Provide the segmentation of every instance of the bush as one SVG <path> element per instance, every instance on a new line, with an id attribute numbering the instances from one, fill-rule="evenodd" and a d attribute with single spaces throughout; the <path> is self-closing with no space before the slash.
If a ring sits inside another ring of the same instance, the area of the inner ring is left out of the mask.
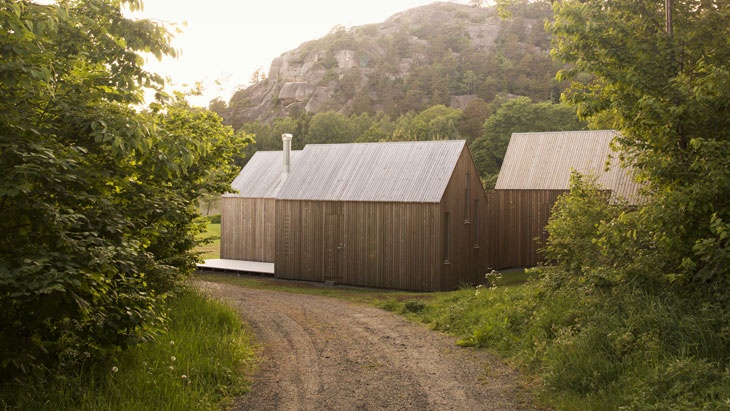
<path id="1" fill-rule="evenodd" d="M 7 35 L 0 36 L 2 96 L 0 103 L 0 289 L 0 381 L 55 368 L 59 359 L 71 352 L 110 353 L 153 338 L 161 330 L 165 315 L 159 314 L 166 298 L 180 290 L 185 278 L 195 269 L 197 234 L 205 228 L 198 219 L 197 202 L 203 194 L 226 192 L 236 171 L 229 164 L 244 141 L 210 111 L 190 107 L 181 95 L 173 98 L 162 93 L 163 79 L 143 69 L 141 54 L 174 55 L 169 31 L 156 23 L 125 18 L 122 10 L 129 2 L 102 0 L 93 3 L 72 1 L 47 6 L 33 2 L 3 2 L 0 11 L 0 26 Z M 146 89 L 156 89 L 158 99 L 146 110 L 139 109 Z"/>
<path id="2" fill-rule="evenodd" d="M 19 375 L 13 380 L 0 384 L 0 409 L 27 410 L 116 410 L 120 411 L 143 410 L 217 410 L 228 404 L 232 397 L 246 393 L 250 387 L 249 372 L 255 364 L 253 336 L 243 325 L 235 311 L 221 303 L 194 292 L 184 292 L 166 303 L 164 309 L 170 313 L 169 328 L 152 342 L 138 345 L 125 351 L 118 351 L 99 356 L 86 352 L 66 352 L 61 365 L 44 375 Z"/>

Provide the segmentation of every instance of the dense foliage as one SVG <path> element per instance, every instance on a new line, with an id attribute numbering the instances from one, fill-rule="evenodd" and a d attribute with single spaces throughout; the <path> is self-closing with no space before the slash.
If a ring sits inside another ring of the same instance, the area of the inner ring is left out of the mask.
<path id="1" fill-rule="evenodd" d="M 249 391 L 251 383 L 250 374 L 256 363 L 255 359 L 256 351 L 251 330 L 243 325 L 238 313 L 224 303 L 194 291 L 185 291 L 166 301 L 166 309 L 169 313 L 167 328 L 154 342 L 137 345 L 125 351 L 99 359 L 82 358 L 78 369 L 71 372 L 58 373 L 39 379 L 32 375 L 17 375 L 11 384 L 3 385 L 0 391 L 0 407 L 4 410 L 25 411 L 43 410 L 66 411 L 152 411 L 169 410 L 214 411 L 230 405 L 234 398 Z"/>
<path id="2" fill-rule="evenodd" d="M 586 117 L 610 110 L 618 118 L 622 137 L 618 142 L 626 158 L 634 164 L 646 186 L 649 203 L 638 210 L 625 213 L 617 230 L 630 230 L 637 233 L 635 237 L 611 246 L 616 249 L 615 259 L 645 257 L 639 273 L 627 275 L 661 287 L 668 286 L 677 292 L 716 302 L 724 301 L 728 294 L 726 229 L 730 218 L 730 170 L 726 165 L 730 152 L 730 47 L 727 42 L 730 6 L 724 1 L 678 1 L 673 3 L 672 34 L 666 32 L 663 7 L 652 2 L 611 2 L 593 1 L 584 3 L 561 3 L 552 29 L 558 40 L 556 54 L 576 67 L 561 74 L 572 77 L 579 69 L 595 75 L 588 83 L 575 83 L 566 96 Z"/>
<path id="3" fill-rule="evenodd" d="M 189 107 L 182 98 L 164 97 L 162 79 L 142 68 L 142 52 L 157 56 L 174 55 L 168 31 L 154 22 L 124 18 L 122 7 L 140 8 L 140 1 L 101 0 L 69 1 L 44 6 L 27 1 L 0 1 L 0 83 L 0 211 L 0 308 L 0 381 L 18 371 L 34 372 L 112 347 L 124 347 L 149 338 L 163 323 L 162 302 L 194 267 L 196 256 L 190 251 L 197 243 L 197 201 L 204 193 L 225 191 L 234 170 L 229 166 L 238 138 L 213 112 Z M 146 89 L 156 90 L 159 98 L 148 111 L 139 110 Z"/>

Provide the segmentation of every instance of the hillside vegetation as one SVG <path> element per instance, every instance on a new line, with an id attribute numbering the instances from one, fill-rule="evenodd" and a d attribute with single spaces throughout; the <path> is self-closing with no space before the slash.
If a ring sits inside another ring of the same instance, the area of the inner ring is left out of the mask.
<path id="1" fill-rule="evenodd" d="M 296 117 L 302 113 L 314 114 L 327 111 L 336 111 L 345 115 L 382 113 L 394 118 L 407 113 L 417 113 L 437 104 L 462 109 L 476 97 L 490 103 L 496 96 L 505 94 L 527 96 L 536 101 L 557 101 L 565 85 L 555 80 L 555 74 L 561 66 L 552 60 L 549 53 L 550 37 L 543 24 L 553 15 L 548 5 L 537 3 L 514 7 L 514 16 L 506 20 L 499 19 L 495 8 L 480 8 L 448 3 L 435 3 L 398 13 L 382 23 L 349 28 L 335 27 L 326 37 L 305 43 L 298 48 L 283 54 L 272 62 L 268 75 L 253 85 L 234 94 L 226 106 L 218 101 L 219 111 L 227 123 L 237 128 L 252 120 L 267 122 L 278 117 Z"/>
<path id="2" fill-rule="evenodd" d="M 511 6 L 512 18 L 500 19 L 495 8 L 480 8 L 448 3 L 435 3 L 396 14 L 383 23 L 350 28 L 339 27 L 323 38 L 306 43 L 274 60 L 268 77 L 234 95 L 228 103 L 219 100 L 211 102 L 210 108 L 220 114 L 226 123 L 255 136 L 255 142 L 246 147 L 240 166 L 257 150 L 281 150 L 281 133 L 294 133 L 293 148 L 300 149 L 307 144 L 452 139 L 464 139 L 468 141 L 485 186 L 493 186 L 512 132 L 575 130 L 586 128 L 586 123 L 578 119 L 574 109 L 559 103 L 561 93 L 568 83 L 556 80 L 556 74 L 563 65 L 550 58 L 550 36 L 544 24 L 552 18 L 552 11 L 546 4 L 538 3 Z"/>

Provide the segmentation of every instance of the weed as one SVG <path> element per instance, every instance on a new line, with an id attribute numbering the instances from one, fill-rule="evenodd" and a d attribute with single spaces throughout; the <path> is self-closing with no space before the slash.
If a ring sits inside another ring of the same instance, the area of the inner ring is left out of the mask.
<path id="1" fill-rule="evenodd" d="M 406 302 L 405 302 L 403 308 L 404 306 L 405 311 L 411 313 L 420 313 L 425 309 L 426 305 L 425 303 L 421 301 L 411 300 Z"/>

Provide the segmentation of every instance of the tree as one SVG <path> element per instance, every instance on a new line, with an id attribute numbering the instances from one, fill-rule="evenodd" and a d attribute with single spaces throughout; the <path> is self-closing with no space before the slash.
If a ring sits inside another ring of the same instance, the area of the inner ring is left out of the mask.
<path id="1" fill-rule="evenodd" d="M 461 117 L 458 122 L 458 130 L 459 134 L 467 139 L 471 143 L 482 134 L 482 127 L 485 121 L 491 114 L 491 108 L 482 98 L 475 98 L 469 102 L 467 106 L 463 109 Z"/>
<path id="2" fill-rule="evenodd" d="M 162 326 L 165 315 L 160 305 L 181 286 L 181 280 L 193 270 L 197 258 L 191 248 L 198 243 L 194 235 L 202 229 L 197 220 L 197 201 L 205 194 L 225 191 L 234 171 L 229 165 L 236 145 L 244 143 L 243 137 L 236 140 L 213 112 L 189 107 L 181 97 L 165 96 L 161 77 L 143 70 L 141 52 L 148 52 L 158 57 L 175 54 L 170 45 L 171 34 L 149 20 L 131 20 L 123 16 L 122 7 L 140 8 L 140 1 L 66 1 L 55 5 L 41 5 L 25 1 L 0 3 L 1 98 L 0 107 L 0 232 L 0 303 L 3 313 L 0 319 L 0 381 L 19 371 L 40 370 L 75 359 L 73 353 L 98 353 L 114 347 L 124 347 L 151 338 Z M 156 90 L 159 98 L 148 110 L 139 111 L 146 87 Z"/>
<path id="3" fill-rule="evenodd" d="M 482 177 L 496 176 L 502 164 L 512 132 L 529 132 L 579 130 L 585 128 L 585 123 L 579 120 L 574 109 L 562 104 L 542 103 L 533 103 L 529 97 L 520 97 L 503 103 L 494 114 L 483 123 L 483 135 L 473 143 L 473 153 L 476 165 Z M 496 181 L 493 177 L 491 180 Z"/>
<path id="4" fill-rule="evenodd" d="M 353 125 L 345 115 L 337 112 L 330 111 L 316 114 L 312 117 L 309 126 L 308 133 L 304 138 L 305 144 L 324 143 L 344 143 L 353 142 L 357 137 L 354 133 Z"/>
<path id="5" fill-rule="evenodd" d="M 552 351 L 544 355 L 548 375 L 569 376 L 551 383 L 583 397 L 592 396 L 596 385 L 632 409 L 697 409 L 722 407 L 728 395 L 730 344 L 728 304 L 730 297 L 730 184 L 730 72 L 730 20 L 727 1 L 699 1 L 567 0 L 554 3 L 555 21 L 549 26 L 554 35 L 554 54 L 571 65 L 559 77 L 574 81 L 562 98 L 576 106 L 580 115 L 595 124 L 615 124 L 621 133 L 615 144 L 623 161 L 633 166 L 645 190 L 641 205 L 609 204 L 587 181 L 574 178 L 570 194 L 558 201 L 548 224 L 549 238 L 545 251 L 553 265 L 540 267 L 536 312 L 554 312 L 546 339 L 538 344 Z M 680 393 L 677 388 L 689 382 L 696 388 Z M 578 364 L 574 358 L 592 358 Z M 672 25 L 664 18 L 671 13 Z"/>
<path id="6" fill-rule="evenodd" d="M 456 109 L 449 108 L 443 105 L 436 105 L 424 110 L 414 117 L 412 121 L 412 127 L 415 135 L 415 139 L 423 141 L 428 140 L 459 139 L 458 131 L 456 126 L 461 115 L 461 111 Z"/>
<path id="7" fill-rule="evenodd" d="M 556 55 L 572 65 L 560 73 L 563 78 L 575 78 L 583 72 L 591 73 L 590 81 L 574 82 L 565 97 L 585 117 L 597 117 L 608 111 L 610 118 L 618 118 L 621 134 L 617 142 L 626 160 L 633 164 L 647 188 L 648 203 L 638 211 L 626 215 L 622 221 L 633 220 L 634 228 L 646 234 L 640 245 L 653 249 L 651 262 L 646 260 L 641 277 L 654 283 L 679 285 L 678 292 L 697 292 L 708 298 L 726 300 L 730 288 L 727 267 L 721 269 L 719 262 L 727 260 L 728 244 L 724 233 L 730 220 L 730 172 L 725 164 L 730 157 L 730 46 L 727 42 L 730 32 L 727 1 L 670 1 L 673 26 L 668 30 L 664 3 L 621 0 L 609 3 L 597 0 L 583 2 L 571 1 L 555 3 L 556 18 L 550 27 L 556 38 Z M 620 255 L 630 255 L 639 244 L 622 243 L 615 246 L 624 250 Z"/>
<path id="8" fill-rule="evenodd" d="M 253 85 L 257 84 L 261 81 L 267 80 L 266 79 L 266 75 L 263 70 L 263 68 L 259 67 L 253 72 L 249 81 L 249 85 Z"/>

